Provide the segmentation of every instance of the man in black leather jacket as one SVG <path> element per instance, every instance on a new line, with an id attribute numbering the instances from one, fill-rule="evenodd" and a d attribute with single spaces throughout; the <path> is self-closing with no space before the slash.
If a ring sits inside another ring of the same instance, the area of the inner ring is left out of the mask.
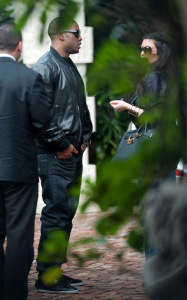
<path id="1" fill-rule="evenodd" d="M 42 137 L 36 140 L 38 152 L 39 174 L 41 179 L 43 200 L 46 204 L 42 211 L 41 222 L 42 220 L 41 235 L 39 246 L 39 254 L 46 251 L 44 246 L 46 239 L 55 228 L 64 231 L 67 235 L 67 245 L 63 245 L 65 250 L 58 259 L 49 263 L 44 263 L 38 257 L 37 264 L 38 278 L 36 285 L 38 292 L 69 293 L 76 293 L 79 291 L 75 287 L 83 284 L 82 281 L 61 274 L 60 272 L 56 282 L 51 285 L 46 285 L 44 278 L 47 271 L 57 266 L 60 267 L 62 263 L 66 262 L 66 254 L 68 242 L 72 227 L 72 220 L 75 214 L 78 204 L 78 200 L 75 196 L 71 196 L 68 189 L 78 182 L 82 174 L 82 156 L 84 151 L 89 144 L 92 131 L 92 125 L 89 112 L 86 103 L 84 87 L 83 81 L 75 65 L 69 57 L 70 54 L 78 53 L 81 45 L 82 38 L 80 34 L 79 27 L 77 23 L 73 21 L 68 29 L 61 28 L 63 23 L 60 18 L 56 18 L 50 22 L 48 33 L 51 39 L 51 46 L 50 51 L 44 54 L 36 63 L 32 68 L 41 74 L 44 79 L 48 100 L 53 111 L 53 118 L 51 124 Z"/>

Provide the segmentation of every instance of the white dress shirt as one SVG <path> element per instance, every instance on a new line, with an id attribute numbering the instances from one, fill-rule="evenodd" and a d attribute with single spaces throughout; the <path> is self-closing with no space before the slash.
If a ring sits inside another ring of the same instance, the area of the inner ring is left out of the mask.
<path id="1" fill-rule="evenodd" d="M 16 61 L 14 57 L 12 55 L 5 53 L 0 53 L 0 57 L 7 57 L 11 58 L 15 61 Z"/>

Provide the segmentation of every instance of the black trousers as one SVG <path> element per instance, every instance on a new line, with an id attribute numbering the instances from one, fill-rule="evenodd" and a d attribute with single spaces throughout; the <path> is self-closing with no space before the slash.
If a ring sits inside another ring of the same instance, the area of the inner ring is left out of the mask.
<path id="1" fill-rule="evenodd" d="M 38 184 L 17 183 L 0 181 L 0 299 L 7 300 L 23 300 L 27 299 L 27 280 L 33 259 L 34 253 L 33 245 L 34 237 L 34 224 L 38 192 Z M 6 252 L 3 245 L 5 241 L 7 237 L 7 241 Z"/>
<path id="2" fill-rule="evenodd" d="M 42 211 L 41 220 L 42 224 L 41 227 L 41 235 L 38 252 L 39 256 L 37 260 L 37 270 L 39 273 L 39 277 L 50 267 L 58 266 L 67 261 L 66 254 L 70 235 L 72 228 L 72 222 L 78 206 L 80 189 L 82 170 L 82 151 L 77 156 L 73 156 L 69 159 L 66 160 L 58 158 L 56 153 L 48 154 L 39 154 L 38 157 L 39 175 L 41 180 L 42 190 L 42 195 L 45 205 Z M 60 250 L 55 255 L 48 258 L 45 262 L 40 259 L 40 255 L 43 251 L 49 253 L 45 250 L 46 246 L 46 239 L 53 244 L 53 246 Z M 76 186 L 77 195 L 71 194 L 71 188 Z M 66 235 L 66 239 L 62 239 L 62 244 L 60 241 L 60 236 L 64 234 Z M 52 237 L 51 233 L 55 235 L 57 237 Z M 62 234 L 57 235 L 57 231 Z"/>

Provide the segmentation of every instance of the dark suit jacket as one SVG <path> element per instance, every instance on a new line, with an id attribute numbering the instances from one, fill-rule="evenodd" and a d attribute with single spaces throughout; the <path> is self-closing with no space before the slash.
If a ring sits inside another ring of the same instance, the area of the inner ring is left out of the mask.
<path id="1" fill-rule="evenodd" d="M 0 57 L 0 180 L 3 181 L 19 182 L 34 183 L 38 182 L 37 158 L 36 156 L 35 137 L 43 132 L 42 131 L 51 120 L 50 110 L 43 86 L 43 81 L 41 75 L 34 71 L 8 57 Z"/>

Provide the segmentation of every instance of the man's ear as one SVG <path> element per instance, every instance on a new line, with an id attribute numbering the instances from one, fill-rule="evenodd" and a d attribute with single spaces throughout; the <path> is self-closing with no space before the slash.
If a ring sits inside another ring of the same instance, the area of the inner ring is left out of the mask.
<path id="1" fill-rule="evenodd" d="M 21 55 L 22 49 L 22 41 L 20 41 L 17 47 L 17 51 L 20 52 Z"/>
<path id="2" fill-rule="evenodd" d="M 64 33 L 60 33 L 62 34 L 58 34 L 58 38 L 62 41 L 64 41 Z"/>
<path id="3" fill-rule="evenodd" d="M 17 61 L 18 61 L 21 55 L 22 49 L 22 42 L 21 40 L 14 51 L 14 56 L 16 60 Z"/>

